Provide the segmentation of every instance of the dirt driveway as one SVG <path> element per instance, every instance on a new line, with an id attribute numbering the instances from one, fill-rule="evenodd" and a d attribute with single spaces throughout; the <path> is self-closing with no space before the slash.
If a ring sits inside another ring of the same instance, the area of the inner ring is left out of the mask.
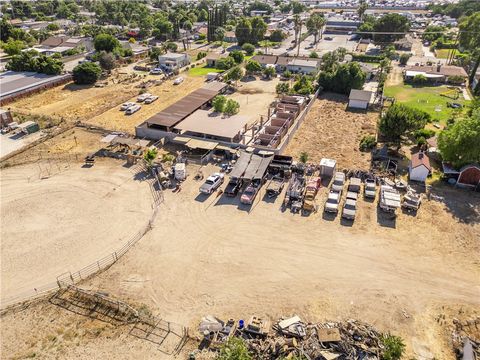
<path id="1" fill-rule="evenodd" d="M 310 162 L 318 163 L 321 158 L 327 158 L 336 159 L 339 168 L 362 169 L 368 170 L 370 166 L 370 154 L 359 151 L 359 144 L 362 137 L 368 134 L 375 134 L 378 113 L 347 110 L 348 98 L 341 95 L 326 93 L 316 100 L 303 122 L 284 152 L 284 154 L 292 155 L 298 160 L 302 152 L 307 152 Z"/>

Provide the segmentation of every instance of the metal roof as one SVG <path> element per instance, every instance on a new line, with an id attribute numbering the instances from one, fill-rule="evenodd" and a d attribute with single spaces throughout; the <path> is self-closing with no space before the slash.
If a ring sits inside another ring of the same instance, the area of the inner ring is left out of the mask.
<path id="1" fill-rule="evenodd" d="M 216 96 L 216 94 L 227 85 L 219 82 L 212 82 L 202 88 L 196 90 L 181 99 L 145 121 L 149 125 L 158 125 L 160 126 L 171 127 L 177 124 Z"/>
<path id="2" fill-rule="evenodd" d="M 373 92 L 364 90 L 351 89 L 350 95 L 349 96 L 349 100 L 356 100 L 369 102 L 371 98 Z"/>
<path id="3" fill-rule="evenodd" d="M 1 97 L 5 97 L 8 95 L 16 93 L 39 85 L 43 85 L 50 82 L 58 80 L 69 76 L 71 75 L 49 75 L 32 72 L 18 72 L 8 71 L 0 74 L 0 91 Z"/>
<path id="4" fill-rule="evenodd" d="M 238 178 L 242 177 L 245 172 L 246 168 L 247 168 L 251 158 L 252 154 L 242 151 L 241 150 L 240 155 L 233 168 L 230 174 L 230 177 L 234 177 Z"/>

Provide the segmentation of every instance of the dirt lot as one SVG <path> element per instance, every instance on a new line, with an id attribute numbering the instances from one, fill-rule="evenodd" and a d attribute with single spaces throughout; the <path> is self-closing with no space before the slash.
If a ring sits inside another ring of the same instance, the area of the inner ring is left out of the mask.
<path id="1" fill-rule="evenodd" d="M 344 96 L 328 93 L 316 100 L 303 122 L 284 152 L 293 156 L 298 160 L 301 153 L 306 152 L 311 162 L 318 163 L 322 157 L 336 159 L 339 168 L 364 169 L 370 169 L 370 154 L 361 152 L 359 148 L 359 142 L 364 135 L 375 133 L 378 113 L 347 110 L 348 99 Z"/>
<path id="2" fill-rule="evenodd" d="M 259 120 L 262 114 L 266 120 L 268 112 L 268 106 L 276 99 L 277 95 L 275 90 L 276 86 L 279 82 L 278 78 L 266 80 L 258 78 L 253 81 L 238 81 L 238 91 L 233 94 L 229 97 L 239 102 L 240 106 L 239 114 L 250 117 L 249 124 Z"/>
<path id="3" fill-rule="evenodd" d="M 408 345 L 408 358 L 422 354 L 440 360 L 453 358 L 448 341 L 452 317 L 467 318 L 479 309 L 480 195 L 440 186 L 434 191 L 444 199 L 440 201 L 425 201 L 417 216 L 402 214 L 393 222 L 386 221 L 377 210 L 376 204 L 360 199 L 358 217 L 353 224 L 326 217 L 320 212 L 307 217 L 280 211 L 281 196 L 273 202 L 264 196 L 264 187 L 251 208 L 240 206 L 237 201 L 214 195 L 207 197 L 198 195 L 199 183 L 189 177 L 178 194 L 167 191 L 153 230 L 123 258 L 111 268 L 82 286 L 107 292 L 112 296 L 138 304 L 143 303 L 162 318 L 195 328 L 202 315 L 213 314 L 223 318 L 245 318 L 254 313 L 273 318 L 296 313 L 309 320 L 358 318 L 373 324 L 381 330 L 389 330 L 404 337 Z M 16 314 L 8 314 L 2 319 L 3 351 L 7 358 L 23 357 L 33 353 L 42 358 L 90 358 L 115 352 L 117 358 L 165 358 L 155 345 L 128 336 L 129 327 L 113 329 L 104 323 L 92 321 L 47 304 L 41 304 Z M 317 204 L 322 204 L 328 190 L 322 187 Z M 208 173 L 217 170 L 210 166 L 203 172 Z M 190 165 L 190 175 L 196 171 Z"/>
<path id="4" fill-rule="evenodd" d="M 83 168 L 80 163 L 70 163 L 68 168 L 58 168 L 54 165 L 49 168 L 49 174 L 54 176 L 39 178 L 40 172 L 46 177 L 48 165 L 35 163 L 3 169 L 1 175 L 1 264 L 1 286 L 2 300 L 12 297 L 39 286 L 54 282 L 57 276 L 66 271 L 75 271 L 99 259 L 120 247 L 143 226 L 147 223 L 151 212 L 151 197 L 149 186 L 142 182 L 133 180 L 134 174 L 129 169 L 122 167 L 120 162 L 106 159 L 97 159 L 93 168 Z"/>
<path id="5" fill-rule="evenodd" d="M 45 115 L 64 119 L 68 122 L 80 121 L 113 130 L 134 133 L 134 127 L 187 94 L 201 87 L 205 80 L 201 77 L 192 77 L 182 74 L 185 80 L 180 86 L 172 86 L 172 79 L 161 84 L 149 87 L 147 91 L 160 97 L 156 102 L 148 105 L 143 105 L 141 110 L 131 116 L 127 116 L 117 107 L 122 103 L 128 101 L 135 101 L 141 89 L 136 86 L 147 80 L 156 80 L 160 78 L 153 76 L 141 76 L 128 80 L 130 75 L 121 75 L 109 78 L 108 83 L 105 87 L 77 86 L 72 83 L 64 86 L 57 87 L 15 102 L 9 105 L 14 111 L 39 115 Z M 121 83 L 117 83 L 121 79 L 125 80 Z"/>

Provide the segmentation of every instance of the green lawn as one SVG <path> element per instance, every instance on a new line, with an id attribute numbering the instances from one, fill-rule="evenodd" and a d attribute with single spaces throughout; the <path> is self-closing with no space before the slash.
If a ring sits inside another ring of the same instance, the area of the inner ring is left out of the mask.
<path id="1" fill-rule="evenodd" d="M 188 75 L 193 76 L 205 76 L 209 73 L 215 72 L 218 73 L 223 72 L 223 70 L 206 66 L 206 64 L 204 64 L 204 65 L 192 68 L 188 71 Z"/>
<path id="2" fill-rule="evenodd" d="M 403 84 L 405 85 L 390 86 L 385 88 L 385 95 L 389 97 L 394 97 L 400 103 L 426 111 L 431 115 L 434 122 L 439 122 L 445 124 L 447 119 L 451 116 L 453 109 L 447 107 L 447 102 L 452 102 L 459 103 L 463 105 L 467 105 L 469 101 L 465 101 L 461 92 L 458 99 L 454 99 L 440 95 L 440 94 L 449 90 L 446 86 L 434 86 L 414 87 L 411 85 Z"/>

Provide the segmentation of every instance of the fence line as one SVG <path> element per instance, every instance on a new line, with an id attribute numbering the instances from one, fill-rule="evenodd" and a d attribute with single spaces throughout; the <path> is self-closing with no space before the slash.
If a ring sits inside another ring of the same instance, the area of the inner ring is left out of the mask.
<path id="1" fill-rule="evenodd" d="M 159 207 L 163 201 L 163 195 L 159 198 L 152 192 L 156 190 L 151 186 L 153 201 L 153 211 L 146 225 L 145 225 L 119 249 L 108 255 L 73 273 L 69 272 L 61 274 L 57 277 L 56 282 L 49 283 L 32 289 L 3 300 L 0 306 L 0 315 L 13 307 L 17 306 L 22 307 L 26 302 L 30 303 L 54 291 L 59 290 L 62 286 L 69 285 L 73 285 L 94 275 L 109 268 L 131 249 L 146 233 L 152 229 L 154 221 L 158 213 Z"/>

